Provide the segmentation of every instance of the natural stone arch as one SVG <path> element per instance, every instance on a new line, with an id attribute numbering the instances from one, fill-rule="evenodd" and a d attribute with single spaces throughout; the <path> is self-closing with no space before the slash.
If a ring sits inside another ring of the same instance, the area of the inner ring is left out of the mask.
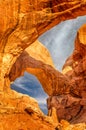
<path id="1" fill-rule="evenodd" d="M 53 67 L 46 64 L 42 62 L 32 58 L 32 57 L 28 55 L 28 52 L 23 52 L 17 60 L 12 69 L 10 75 L 10 80 L 14 80 L 11 78 L 16 78 L 11 76 L 13 75 L 18 76 L 16 75 L 18 71 L 22 67 L 22 69 L 19 74 L 21 75 L 24 69 L 33 74 L 37 76 L 37 77 L 41 83 L 46 93 L 50 96 L 48 100 L 48 107 L 50 111 L 50 115 L 52 112 L 51 110 L 54 106 L 57 110 L 57 114 L 60 120 L 63 119 L 65 119 L 75 123 L 78 122 L 83 121 L 81 122 L 86 122 L 86 113 L 85 109 L 86 93 L 85 89 L 86 87 L 86 48 L 86 37 L 85 39 L 86 33 L 86 24 L 84 24 L 78 31 L 75 42 L 75 48 L 72 55 L 68 58 L 63 68 L 63 74 L 54 69 Z M 20 67 L 20 65 L 17 69 L 17 64 L 21 64 L 22 62 L 22 66 Z M 24 64 L 24 61 L 28 61 L 26 62 Z M 14 73 L 15 71 L 13 70 L 16 70 L 16 73 Z"/>
<path id="2" fill-rule="evenodd" d="M 10 83 L 9 80 L 9 75 L 8 77 L 11 68 L 14 63 L 19 55 L 21 54 L 24 49 L 35 41 L 38 37 L 41 34 L 53 26 L 64 20 L 74 18 L 81 15 L 85 15 L 86 13 L 85 9 L 86 5 L 86 0 L 82 0 L 82 1 L 77 0 L 73 2 L 71 0 L 66 2 L 65 0 L 56 2 L 57 1 L 47 1 L 49 0 L 43 2 L 42 0 L 41 1 L 37 0 L 39 1 L 33 0 L 35 1 L 21 0 L 15 0 L 5 1 L 1 0 L 0 2 L 0 6 L 1 12 L 5 12 L 4 13 L 4 17 L 3 18 L 3 13 L 0 16 L 1 20 L 0 24 L 2 25 L 0 31 L 1 36 L 0 43 L 0 63 L 1 61 L 0 70 L 0 82 L 1 86 L 0 89 L 1 91 L 6 90 L 6 86 L 8 88 Z M 66 4 L 66 9 L 65 7 Z"/>
<path id="3" fill-rule="evenodd" d="M 69 93 L 69 92 L 71 85 L 67 77 L 66 78 L 63 74 L 56 70 L 51 66 L 46 64 L 31 57 L 28 53 L 24 51 L 17 60 L 13 66 L 11 70 L 9 75 L 10 81 L 13 81 L 18 77 L 22 75 L 23 75 L 24 71 L 26 71 L 36 76 L 42 85 L 45 92 L 49 95 L 53 95 L 53 94 L 55 95 L 56 93 L 56 95 L 64 93 Z"/>

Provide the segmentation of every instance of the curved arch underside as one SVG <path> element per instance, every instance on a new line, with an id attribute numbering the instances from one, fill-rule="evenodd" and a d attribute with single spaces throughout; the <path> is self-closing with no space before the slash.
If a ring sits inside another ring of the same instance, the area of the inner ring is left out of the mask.
<path id="1" fill-rule="evenodd" d="M 19 55 L 23 52 L 23 50 L 35 41 L 38 37 L 38 36 L 44 32 L 62 21 L 74 18 L 78 16 L 85 15 L 86 13 L 86 9 L 85 11 L 86 5 L 86 0 L 74 0 L 76 1 L 68 0 L 69 1 L 64 0 L 60 1 L 50 0 L 42 1 L 44 0 L 33 0 L 35 1 L 29 0 L 13 0 L 5 1 L 1 0 L 0 3 L 0 12 L 3 12 L 0 16 L 1 21 L 0 22 L 1 27 L 0 30 L 0 63 L 1 61 L 0 70 L 1 74 L 0 77 L 1 91 L 6 83 L 5 82 L 6 78 L 9 74 L 11 68 L 14 63 Z M 4 12 L 4 16 L 3 14 Z M 8 66 L 7 64 L 8 62 Z"/>
<path id="2" fill-rule="evenodd" d="M 63 68 L 63 74 L 50 65 L 49 64 L 45 64 L 43 61 L 37 60 L 29 55 L 28 49 L 22 53 L 18 59 L 16 61 L 12 68 L 9 76 L 11 81 L 15 80 L 16 78 L 24 73 L 24 71 L 26 71 L 30 73 L 35 75 L 38 78 L 42 85 L 45 92 L 50 96 L 47 103 L 48 103 L 48 107 L 49 111 L 54 107 L 56 108 L 58 117 L 59 117 L 59 120 L 64 119 L 69 120 L 67 121 L 75 122 L 86 121 L 86 111 L 84 111 L 85 107 L 86 95 L 86 55 L 86 24 L 85 24 L 78 30 L 75 42 L 75 48 L 72 55 L 68 58 Z"/>
<path id="3" fill-rule="evenodd" d="M 54 94 L 58 95 L 61 94 L 65 92 L 65 93 L 69 93 L 69 89 L 71 86 L 69 83 L 69 82 L 68 78 L 58 71 L 56 70 L 51 66 L 33 58 L 29 55 L 29 53 L 24 51 L 20 56 L 15 63 L 12 68 L 9 76 L 11 81 L 13 81 L 18 77 L 24 74 L 25 70 L 26 71 L 36 76 L 40 82 L 42 84 L 43 88 L 48 95 L 54 95 L 52 94 L 56 95 Z"/>
<path id="4" fill-rule="evenodd" d="M 62 21 L 69 19 L 75 18 L 75 17 L 83 15 L 86 15 L 86 0 L 54 0 L 22 0 L 8 0 L 10 1 L 5 0 L 5 1 L 1 0 L 0 3 L 0 12 L 4 12 L 0 14 L 0 26 L 1 24 L 0 33 L 0 91 L 5 91 L 9 88 L 10 84 L 10 80 L 12 81 L 19 76 L 22 75 L 25 70 L 37 76 L 37 77 L 41 83 L 44 87 L 45 92 L 49 94 L 50 95 L 49 104 L 48 103 L 49 107 L 50 110 L 53 106 L 56 107 L 57 113 L 59 116 L 59 119 L 65 119 L 65 114 L 66 116 L 68 112 L 71 113 L 67 118 L 67 120 L 72 121 L 73 119 L 78 122 L 79 121 L 75 119 L 80 119 L 80 114 L 82 120 L 86 120 L 83 115 L 85 115 L 86 115 L 85 108 L 85 102 L 86 97 L 81 95 L 85 95 L 86 94 L 79 95 L 79 91 L 83 88 L 82 87 L 77 91 L 72 92 L 74 91 L 72 90 L 77 90 L 77 84 L 75 84 L 74 80 L 71 80 L 71 74 L 70 76 L 68 72 L 64 75 L 61 73 L 57 71 L 52 67 L 42 62 L 32 58 L 26 51 L 23 51 L 31 44 L 43 33 L 49 29 Z M 80 63 L 83 61 L 85 61 L 86 57 L 82 57 L 82 54 L 85 54 L 86 50 L 84 50 L 81 55 L 80 52 L 75 53 L 74 57 L 74 66 L 71 67 L 75 67 L 77 66 L 77 71 L 80 66 L 80 64 L 77 65 L 77 55 L 82 59 Z M 82 71 L 80 69 L 81 78 L 80 76 L 80 80 L 86 72 L 84 68 L 86 68 L 84 62 L 82 66 L 84 70 L 82 75 Z M 82 50 L 84 45 L 81 43 L 78 44 L 82 46 L 77 47 L 77 51 Z M 76 75 L 76 81 L 78 81 L 77 75 L 79 76 L 77 72 L 73 71 L 75 77 Z M 55 106 L 54 102 L 57 102 L 58 106 Z M 72 107 L 74 104 L 74 107 L 72 113 L 71 112 Z M 76 48 L 79 41 L 79 38 L 77 43 L 76 41 Z M 59 94 L 63 96 L 57 96 L 59 95 Z M 62 111 L 59 112 L 58 109 Z M 63 115 L 60 115 L 58 113 L 60 113 Z M 83 38 L 80 40 L 83 41 Z M 54 98 L 53 96 L 55 96 L 55 100 Z M 66 110 L 62 109 L 65 108 Z M 72 69 L 71 72 L 72 74 Z M 78 100 L 76 99 L 79 98 Z"/>

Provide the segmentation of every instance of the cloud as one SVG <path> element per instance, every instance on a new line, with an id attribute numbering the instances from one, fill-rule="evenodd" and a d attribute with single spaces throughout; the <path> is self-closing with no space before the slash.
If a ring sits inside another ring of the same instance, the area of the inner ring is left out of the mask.
<path id="1" fill-rule="evenodd" d="M 23 90 L 28 92 L 29 94 L 32 90 L 29 89 L 25 87 L 26 86 L 20 83 L 22 82 L 18 83 L 15 83 L 14 81 L 13 86 L 16 87 L 17 87 L 23 91 Z"/>
<path id="2" fill-rule="evenodd" d="M 38 102 L 40 107 L 45 114 L 49 113 L 48 112 L 46 100 L 48 96 L 44 97 L 44 99 L 41 95 L 39 98 L 36 98 Z"/>
<path id="3" fill-rule="evenodd" d="M 39 37 L 39 41 L 43 43 L 48 49 L 49 50 L 52 57 L 55 65 L 57 69 L 61 71 L 63 65 L 65 61 L 72 52 L 74 47 L 74 42 L 77 31 L 82 24 L 86 23 L 86 16 L 81 16 L 83 17 L 79 17 L 76 19 L 70 20 L 63 22 L 56 26 L 51 29 Z"/>
<path id="4" fill-rule="evenodd" d="M 35 76 L 31 75 L 32 74 L 25 73 L 24 76 L 17 79 L 15 81 L 11 86 L 11 88 L 21 93 L 26 94 L 30 96 L 35 98 L 37 101 L 40 107 L 45 114 L 47 113 L 47 108 L 46 101 L 47 95 L 44 91 L 40 83 Z"/>

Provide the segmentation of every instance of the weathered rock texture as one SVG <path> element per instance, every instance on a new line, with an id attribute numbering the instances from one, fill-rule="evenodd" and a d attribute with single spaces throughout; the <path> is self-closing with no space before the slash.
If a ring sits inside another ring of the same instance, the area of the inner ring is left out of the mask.
<path id="1" fill-rule="evenodd" d="M 70 83 L 69 85 L 69 81 L 67 77 L 66 79 L 66 76 L 65 76 L 58 71 L 56 70 L 51 66 L 40 61 L 33 58 L 29 55 L 28 51 L 24 51 L 19 57 L 16 61 L 12 68 L 9 76 L 10 80 L 10 81 L 14 81 L 17 77 L 21 76 L 26 71 L 30 73 L 35 75 L 38 78 L 42 85 L 45 91 L 48 95 L 52 95 L 61 94 L 65 92 L 65 93 L 69 93 L 69 89 L 71 85 Z"/>
<path id="2" fill-rule="evenodd" d="M 50 112 L 51 110 L 51 108 L 54 107 L 56 108 L 58 117 L 59 120 L 64 119 L 65 119 L 71 122 L 72 123 L 76 123 L 85 122 L 86 124 L 86 24 L 85 24 L 78 30 L 75 42 L 75 48 L 72 55 L 68 58 L 63 68 L 63 73 L 69 80 L 70 85 L 71 83 L 71 87 L 69 89 L 69 94 L 65 94 L 55 95 L 50 96 L 47 101 L 48 103 L 48 108 Z"/>
<path id="3" fill-rule="evenodd" d="M 24 130 L 30 129 L 31 130 L 51 130 L 56 129 L 57 122 L 62 118 L 69 120 L 74 119 L 82 110 L 85 111 L 85 98 L 84 94 L 85 90 L 84 91 L 85 86 L 81 87 L 85 82 L 85 77 L 82 81 L 83 75 L 85 74 L 85 68 L 86 68 L 84 63 L 85 59 L 85 49 L 81 49 L 85 47 L 85 44 L 77 45 L 80 40 L 82 44 L 85 38 L 79 38 L 76 41 L 76 49 L 80 55 L 80 49 L 82 52 L 81 59 L 84 59 L 80 61 L 74 60 L 77 59 L 76 52 L 72 59 L 77 62 L 74 62 L 76 67 L 76 71 L 74 70 L 73 74 L 76 78 L 78 85 L 78 75 L 80 79 L 80 84 L 78 89 L 76 89 L 77 85 L 73 79 L 67 73 L 64 75 L 57 71 L 52 67 L 44 63 L 33 58 L 26 52 L 24 50 L 31 44 L 44 32 L 57 24 L 62 21 L 86 14 L 86 0 L 74 0 L 76 1 L 68 0 L 57 0 L 59 1 L 53 0 L 16 0 L 0 0 L 0 37 L 0 119 L 0 130 L 10 130 L 8 129 L 17 130 L 21 129 Z M 19 97 L 18 95 L 13 93 L 10 89 L 10 82 L 22 74 L 25 70 L 36 75 L 44 87 L 45 92 L 47 92 L 51 97 L 50 107 L 48 103 L 48 106 L 51 110 L 50 115 L 52 115 L 48 123 L 48 117 L 44 118 L 44 115 L 42 115 L 37 105 L 28 99 L 24 96 Z M 59 115 L 58 109 L 53 105 L 51 103 L 55 95 L 57 97 L 57 101 L 60 107 L 58 108 L 62 110 L 62 115 Z M 63 115 L 71 111 L 73 104 L 74 101 L 75 106 L 71 113 L 71 117 L 67 117 Z M 83 64 L 84 74 L 83 73 L 79 66 Z M 80 99 L 74 99 L 74 95 L 78 95 Z M 28 104 L 35 107 L 34 110 L 28 106 Z M 16 67 L 20 62 L 25 64 L 21 64 L 21 66 Z M 49 84 L 47 86 L 45 81 L 48 81 Z M 58 116 L 58 119 L 56 119 L 55 112 Z M 66 103 L 64 98 L 68 98 Z M 81 116 L 79 123 L 83 119 Z M 65 105 L 66 112 L 63 110 Z M 58 98 L 60 93 L 61 99 Z M 81 34 L 83 36 L 83 30 Z M 78 67 L 81 70 L 79 72 Z M 61 107 L 61 101 L 63 102 Z M 35 111 L 35 108 L 37 108 L 37 111 Z M 77 63 L 78 61 L 78 65 L 77 67 Z M 83 105 L 83 110 L 82 108 Z"/>
<path id="4" fill-rule="evenodd" d="M 0 101 L 1 101 L 0 112 L 0 120 L 1 118 L 0 128 L 5 130 L 5 129 L 9 130 L 9 128 L 13 130 L 19 130 L 20 128 L 24 130 L 30 129 L 30 130 L 34 129 L 33 130 L 39 129 L 42 130 L 46 129 L 45 130 L 51 129 L 52 130 L 56 128 L 58 124 L 58 120 L 56 115 L 56 111 L 55 113 L 53 109 L 53 115 L 48 117 L 43 114 L 39 108 L 37 103 L 31 98 L 27 96 L 20 94 L 19 94 L 14 91 L 11 91 L 7 92 L 2 92 L 0 96 L 1 96 Z M 41 64 L 42 65 L 50 66 L 48 64 L 49 64 L 54 67 L 52 60 L 48 51 L 40 42 L 36 41 L 31 46 L 26 49 L 26 52 L 23 52 L 16 62 L 13 66 L 12 70 L 9 76 L 11 81 L 15 80 L 16 78 L 23 74 L 25 70 L 27 70 L 29 66 L 34 67 L 35 70 L 35 67 L 41 68 Z M 10 121 L 14 122 L 11 126 L 10 125 Z M 4 118 L 1 116 L 4 115 Z M 40 49 L 40 50 L 38 49 L 39 47 Z M 16 119 L 15 123 L 14 121 Z M 46 59 L 47 57 L 47 61 Z M 44 64 L 45 62 L 46 64 Z M 39 60 L 36 60 L 37 59 Z M 5 124 L 7 125 L 4 125 Z M 31 125 L 32 124 L 34 125 Z"/>
<path id="5" fill-rule="evenodd" d="M 85 24 L 78 30 L 77 35 L 75 42 L 75 48 L 73 52 L 72 56 L 69 57 L 66 62 L 63 68 L 63 70 L 64 74 L 70 78 L 70 82 L 74 85 L 73 86 L 70 91 L 71 91 L 71 92 L 73 95 L 74 96 L 78 99 L 79 99 L 82 101 L 78 104 L 82 107 L 81 108 L 78 114 L 78 118 L 77 122 L 78 120 L 81 121 L 86 122 L 86 24 Z M 68 68 L 70 69 L 67 69 Z"/>
<path id="6" fill-rule="evenodd" d="M 5 92 L 7 87 L 8 89 L 10 84 L 9 79 L 9 75 L 8 77 L 11 68 L 14 63 L 19 55 L 21 54 L 23 50 L 36 40 L 40 34 L 41 34 L 53 26 L 64 20 L 71 19 L 69 18 L 74 18 L 81 15 L 85 15 L 86 13 L 86 9 L 85 11 L 86 5 L 86 0 L 74 0 L 76 1 L 68 0 L 69 1 L 63 0 L 61 1 L 49 0 L 10 0 L 1 0 L 0 3 L 0 24 L 1 26 L 0 31 L 0 86 L 1 84 L 0 90 L 3 91 L 3 88 Z"/>
<path id="7" fill-rule="evenodd" d="M 41 43 L 38 41 L 36 41 L 27 48 L 26 49 L 25 51 L 33 58 L 37 60 L 39 60 L 45 63 L 46 64 L 50 65 L 55 68 L 54 65 L 54 64 L 51 57 L 49 52 L 45 46 Z"/>
<path id="8" fill-rule="evenodd" d="M 14 91 L 11 91 L 9 94 L 5 93 L 0 93 L 0 130 L 30 130 L 53 130 L 57 127 L 57 123 L 59 122 L 54 122 L 53 119 L 53 117 L 48 117 L 43 114 L 40 109 L 36 101 L 32 98 L 26 95 L 20 94 Z"/>
<path id="9" fill-rule="evenodd" d="M 10 76 L 10 81 L 12 81 L 25 72 L 23 71 L 26 71 L 30 73 L 35 75 L 38 78 L 42 85 L 46 93 L 50 96 L 47 101 L 49 113 L 50 117 L 52 114 L 52 109 L 53 107 L 56 108 L 57 117 L 60 122 L 63 119 L 67 120 L 73 123 L 75 123 L 86 122 L 86 94 L 85 90 L 86 84 L 85 77 L 86 79 L 86 65 L 85 61 L 86 57 L 86 52 L 85 48 L 86 44 L 85 43 L 86 29 L 86 25 L 84 25 L 79 29 L 75 42 L 75 48 L 73 53 L 72 56 L 69 57 L 66 63 L 63 68 L 63 74 L 56 70 L 51 66 L 47 64 L 43 63 L 43 61 L 38 60 L 34 59 L 29 55 L 28 50 L 28 49 L 22 53 L 13 66 L 10 73 L 9 78 Z"/>

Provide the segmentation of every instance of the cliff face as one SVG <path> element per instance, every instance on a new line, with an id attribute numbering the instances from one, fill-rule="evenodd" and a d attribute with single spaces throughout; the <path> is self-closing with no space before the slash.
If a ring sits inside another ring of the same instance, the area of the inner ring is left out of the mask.
<path id="1" fill-rule="evenodd" d="M 60 120 L 64 119 L 72 123 L 77 123 L 86 122 L 86 109 L 85 111 L 86 103 L 86 99 L 85 86 L 86 88 L 85 78 L 86 72 L 85 74 L 86 69 L 85 62 L 85 57 L 86 53 L 85 48 L 85 37 L 86 25 L 83 25 L 79 30 L 77 33 L 77 36 L 75 42 L 75 48 L 72 55 L 67 60 L 63 68 L 63 74 L 56 70 L 52 66 L 48 65 L 52 63 L 49 63 L 49 61 L 46 65 L 46 60 L 40 60 L 42 59 L 37 60 L 36 57 L 35 52 L 34 54 L 34 58 L 30 57 L 33 55 L 32 51 L 30 52 L 31 51 L 27 52 L 32 49 L 27 48 L 26 51 L 23 52 L 17 60 L 13 66 L 10 73 L 10 81 L 12 81 L 18 77 L 18 76 L 22 75 L 24 71 L 26 71 L 30 73 L 35 75 L 39 80 L 41 83 L 43 87 L 45 92 L 49 95 L 49 98 L 47 99 L 48 109 L 48 114 L 50 117 L 54 117 L 55 114 L 56 116 L 53 121 L 54 121 L 58 122 L 55 120 L 61 121 L 60 127 L 64 128 L 65 129 L 67 128 L 72 129 L 72 127 L 74 127 L 74 129 L 77 127 L 84 130 L 86 126 L 83 124 L 77 126 L 71 126 L 68 122 L 62 121 Z M 55 108 L 56 111 L 53 115 L 53 108 Z M 33 49 L 34 51 L 34 47 L 33 45 Z M 66 125 L 65 127 L 65 123 L 67 123 Z M 35 45 L 35 44 L 36 43 L 32 44 Z M 47 80 L 47 84 L 46 82 Z"/>
<path id="2" fill-rule="evenodd" d="M 58 121 L 54 116 L 49 117 L 44 115 L 40 109 L 36 101 L 32 98 L 26 95 L 21 94 L 16 92 L 12 90 L 8 90 L 10 91 L 1 92 L 0 95 L 0 121 L 1 119 L 0 125 L 0 129 L 5 130 L 5 129 L 8 130 L 10 129 L 15 130 L 21 130 L 19 129 L 25 130 L 29 129 L 30 130 L 34 130 L 38 129 L 43 130 L 53 130 L 57 127 Z M 44 63 L 49 64 L 54 67 L 53 62 L 48 51 L 40 42 L 36 41 L 29 47 L 24 51 L 13 66 L 11 70 L 10 75 L 9 74 L 10 81 L 14 81 L 17 77 L 21 76 L 24 72 L 24 71 L 28 71 L 27 70 L 30 65 L 31 68 L 35 66 L 36 67 L 39 69 L 40 69 L 42 64 Z M 55 113 L 54 115 L 56 116 L 56 112 L 53 113 Z M 36 68 L 33 69 L 36 71 Z M 12 125 L 9 124 L 12 122 Z M 38 60 L 38 61 L 36 60 L 37 58 Z M 47 62 L 46 60 L 47 57 Z M 40 51 L 39 49 L 40 47 Z M 44 52 L 44 56 L 43 54 Z M 36 63 L 37 61 L 37 65 Z M 39 72 L 40 74 L 40 71 Z"/>
<path id="3" fill-rule="evenodd" d="M 85 40 L 86 34 L 86 24 L 85 24 L 78 30 L 77 35 L 75 42 L 75 48 L 72 55 L 68 58 L 63 68 L 63 73 L 70 78 L 70 80 L 73 85 L 73 87 L 71 89 L 71 93 L 78 99 L 82 100 L 80 104 L 81 108 L 82 108 L 79 114 L 81 116 L 77 119 L 80 121 L 85 121 L 86 123 L 86 115 L 85 117 L 86 113 L 85 110 L 86 104 L 85 106 L 86 98 L 86 78 L 85 80 L 86 76 L 86 38 Z"/>
<path id="4" fill-rule="evenodd" d="M 38 129 L 43 130 L 52 130 L 57 129 L 58 120 L 65 119 L 69 121 L 78 122 L 85 121 L 84 116 L 82 116 L 79 120 L 78 116 L 82 115 L 83 111 L 85 115 L 85 96 L 81 96 L 85 94 L 85 58 L 86 60 L 85 53 L 85 38 L 83 38 L 85 31 L 80 30 L 81 34 L 77 37 L 75 48 L 77 48 L 73 55 L 72 62 L 75 66 L 74 70 L 69 74 L 63 74 L 57 71 L 53 67 L 53 63 L 45 63 L 43 58 L 39 58 L 39 60 L 32 58 L 28 52 L 29 50 L 24 50 L 38 38 L 38 36 L 53 26 L 64 20 L 77 17 L 78 16 L 86 14 L 86 0 L 75 0 L 74 2 L 71 0 L 65 1 L 67 0 L 58 1 L 52 0 L 37 0 L 39 1 L 33 0 L 34 1 L 28 0 L 5 0 L 7 1 L 0 0 L 0 20 L 1 18 L 0 25 L 1 25 L 0 32 L 0 97 L 1 95 L 0 102 L 0 119 L 1 117 L 0 125 L 0 129 L 4 129 L 20 130 L 18 129 L 28 130 L 26 129 L 34 130 Z M 52 117 L 45 117 L 34 100 L 26 96 L 20 95 L 11 90 L 10 89 L 10 81 L 12 81 L 19 76 L 22 75 L 25 70 L 37 76 L 41 83 L 46 93 L 51 97 L 47 100 L 48 104 L 49 114 Z M 77 61 L 77 56 L 81 58 Z M 78 83 L 79 85 L 78 89 L 76 89 Z M 50 62 L 50 58 L 48 56 L 49 62 Z M 81 64 L 83 69 L 80 68 Z M 79 98 L 75 97 L 76 94 Z M 69 68 L 73 68 L 70 65 Z M 61 124 L 60 127 L 64 127 Z M 76 54 L 78 50 L 78 55 Z M 84 77 L 83 81 L 81 79 Z M 67 113 L 69 115 L 66 117 Z M 80 42 L 80 45 L 77 44 Z M 13 124 L 11 125 L 12 120 Z M 62 123 L 64 124 L 64 120 Z M 79 84 L 78 82 L 79 77 Z M 74 78 L 71 77 L 76 77 Z M 77 84 L 76 83 L 77 80 Z"/>
<path id="5" fill-rule="evenodd" d="M 38 129 L 42 130 L 46 129 L 44 130 L 54 130 L 57 125 L 53 120 L 53 118 L 52 117 L 48 117 L 43 114 L 40 109 L 36 101 L 32 98 L 26 95 L 20 94 L 14 91 L 11 91 L 9 94 L 5 93 L 0 93 L 0 129 L 3 130 L 10 130 L 8 129 L 17 130 L 21 130 L 19 129 L 25 130 L 29 129 L 30 130 L 34 130 Z"/>
<path id="6" fill-rule="evenodd" d="M 86 5 L 86 0 L 81 0 L 83 1 L 77 0 L 74 1 L 74 2 L 70 0 L 68 1 L 64 0 L 60 1 L 48 0 L 36 0 L 33 1 L 29 0 L 13 0 L 5 1 L 1 0 L 0 3 L 0 13 L 1 11 L 0 20 L 1 18 L 0 25 L 1 25 L 0 32 L 0 64 L 0 82 L 1 86 L 0 88 L 2 92 L 4 88 L 4 86 L 8 86 L 4 89 L 9 88 L 10 81 L 9 83 L 9 75 L 8 77 L 11 68 L 14 63 L 19 55 L 21 54 L 23 50 L 36 40 L 40 34 L 41 34 L 53 26 L 64 20 L 65 20 L 76 17 L 81 15 L 85 15 L 86 13 L 85 9 Z"/>
<path id="7" fill-rule="evenodd" d="M 85 110 L 86 96 L 85 90 L 86 84 L 85 78 L 86 72 L 86 67 L 85 62 L 86 57 L 85 43 L 85 31 L 86 25 L 83 25 L 79 30 L 77 33 L 77 36 L 75 42 L 75 48 L 73 53 L 72 56 L 69 57 L 65 64 L 63 68 L 63 74 L 56 70 L 51 66 L 47 64 L 43 63 L 43 61 L 37 60 L 32 58 L 27 51 L 22 53 L 13 66 L 10 73 L 10 80 L 12 81 L 22 74 L 25 70 L 30 73 L 35 75 L 39 80 L 41 83 L 43 87 L 45 92 L 50 96 L 47 101 L 49 111 L 49 115 L 52 115 L 52 108 L 55 107 L 56 109 L 57 116 L 59 120 L 64 119 L 74 123 L 86 122 L 86 114 Z M 46 82 L 47 80 L 47 84 Z"/>
<path id="8" fill-rule="evenodd" d="M 49 112 L 53 106 L 54 107 L 55 107 L 57 111 L 57 115 L 59 120 L 64 119 L 65 119 L 71 122 L 71 123 L 75 123 L 86 122 L 86 24 L 85 24 L 78 30 L 77 35 L 75 41 L 75 48 L 72 55 L 68 58 L 64 66 L 63 67 L 63 75 L 66 76 L 67 79 L 69 79 L 69 84 L 71 85 L 69 89 L 69 93 L 67 94 L 64 93 L 59 95 L 53 95 L 48 98 L 48 106 Z"/>

